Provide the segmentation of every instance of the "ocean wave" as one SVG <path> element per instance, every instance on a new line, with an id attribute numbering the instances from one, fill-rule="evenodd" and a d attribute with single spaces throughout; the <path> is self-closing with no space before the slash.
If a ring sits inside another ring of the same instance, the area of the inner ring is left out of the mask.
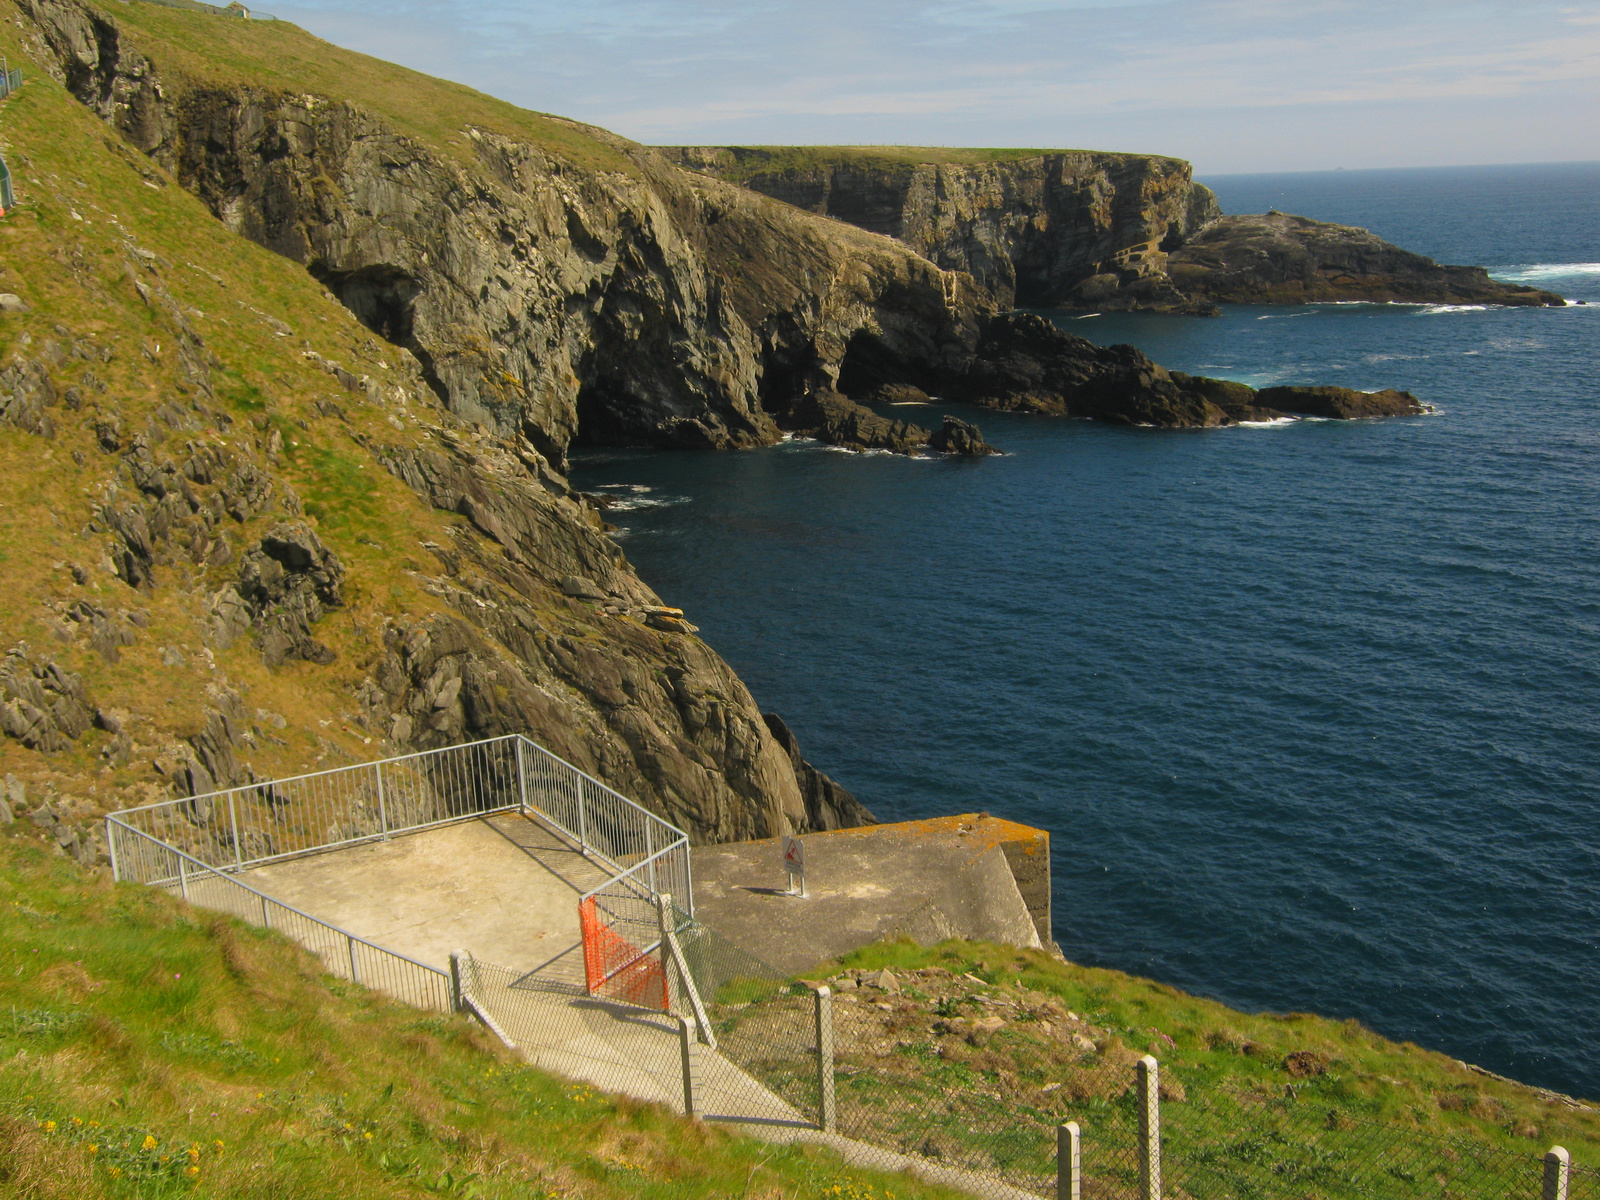
<path id="1" fill-rule="evenodd" d="M 1095 318 L 1103 315 L 1099 313 L 1090 313 L 1074 317 L 1071 319 L 1078 320 L 1082 320 Z"/>
<path id="2" fill-rule="evenodd" d="M 1435 315 L 1451 313 L 1488 311 L 1489 305 L 1458 305 L 1436 304 L 1421 307 L 1416 315 Z"/>
<path id="3" fill-rule="evenodd" d="M 1241 421 L 1236 424 L 1238 428 L 1276 428 L 1295 424 L 1299 422 L 1301 418 L 1288 416 L 1272 419 L 1256 421 Z"/>
<path id="4" fill-rule="evenodd" d="M 1563 277 L 1587 275 L 1600 275 L 1600 263 L 1581 263 L 1559 263 L 1523 264 L 1491 269 L 1489 273 L 1493 278 L 1507 282 L 1519 283 Z"/>
<path id="5" fill-rule="evenodd" d="M 1258 316 L 1257 320 L 1282 319 L 1291 319 L 1313 315 L 1315 314 L 1310 310 L 1283 314 L 1269 314 Z"/>

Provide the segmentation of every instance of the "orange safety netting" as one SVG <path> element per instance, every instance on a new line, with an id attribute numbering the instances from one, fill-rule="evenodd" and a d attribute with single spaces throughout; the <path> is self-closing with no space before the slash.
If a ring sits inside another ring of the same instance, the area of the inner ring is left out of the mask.
<path id="1" fill-rule="evenodd" d="M 591 995 L 601 995 L 643 1007 L 667 1011 L 669 1006 L 666 977 L 661 963 L 655 955 L 647 956 L 606 924 L 593 896 L 580 903 L 579 911 L 587 989 Z"/>

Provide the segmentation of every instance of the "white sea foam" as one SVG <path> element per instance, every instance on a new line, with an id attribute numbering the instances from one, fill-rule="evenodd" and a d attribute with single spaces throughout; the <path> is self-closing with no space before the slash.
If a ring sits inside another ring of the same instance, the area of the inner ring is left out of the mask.
<path id="1" fill-rule="evenodd" d="M 1281 417 L 1267 420 L 1255 421 L 1241 421 L 1237 423 L 1239 428 L 1260 428 L 1258 429 L 1281 427 L 1296 424 L 1302 418 L 1292 417 Z"/>
<path id="2" fill-rule="evenodd" d="M 1282 314 L 1269 314 L 1258 316 L 1257 320 L 1284 319 L 1291 319 L 1313 315 L 1313 311 L 1302 311 Z"/>
<path id="3" fill-rule="evenodd" d="M 1520 283 L 1563 277 L 1590 275 L 1600 277 L 1600 263 L 1549 263 L 1543 264 L 1523 264 L 1490 270 L 1491 277 L 1507 282 Z"/>
<path id="4" fill-rule="evenodd" d="M 1074 317 L 1071 319 L 1078 320 L 1082 320 L 1095 318 L 1103 315 L 1099 313 L 1090 313 Z"/>
<path id="5" fill-rule="evenodd" d="M 1484 305 L 1428 305 L 1421 308 L 1417 315 L 1437 315 L 1451 313 L 1487 311 L 1490 306 Z"/>

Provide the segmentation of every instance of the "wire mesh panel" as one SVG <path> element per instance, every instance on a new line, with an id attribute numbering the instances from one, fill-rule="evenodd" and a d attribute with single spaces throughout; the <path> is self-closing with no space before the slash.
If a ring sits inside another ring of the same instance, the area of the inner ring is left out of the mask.
<path id="1" fill-rule="evenodd" d="M 1182 1103 L 1163 1106 L 1166 1177 L 1189 1193 L 1227 1200 L 1283 1195 L 1318 1200 L 1403 1200 L 1441 1197 L 1489 1200 L 1541 1196 L 1544 1161 L 1485 1143 L 1446 1137 L 1410 1127 L 1363 1120 L 1331 1106 L 1287 1097 L 1212 1087 Z"/>

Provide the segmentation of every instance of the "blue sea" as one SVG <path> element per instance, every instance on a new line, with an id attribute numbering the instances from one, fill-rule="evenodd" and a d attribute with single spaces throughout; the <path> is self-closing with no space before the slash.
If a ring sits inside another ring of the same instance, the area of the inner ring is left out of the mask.
<path id="1" fill-rule="evenodd" d="M 1169 367 L 1261 385 L 1284 382 L 1408 388 L 1438 409 L 1431 417 L 1352 423 L 1309 420 L 1211 431 L 1136 429 L 940 406 L 886 410 L 934 426 L 945 410 L 975 421 L 1006 457 L 970 462 L 849 454 L 801 441 L 745 453 L 592 452 L 578 461 L 576 482 L 620 497 L 611 518 L 639 571 L 795 730 L 808 757 L 888 820 L 983 809 L 1052 831 L 1056 935 L 1069 959 L 1143 974 L 1248 1010 L 1319 1011 L 1560 1091 L 1600 1099 L 1600 303 L 1600 164 L 1213 177 L 1225 212 L 1279 210 L 1364 226 L 1404 246 L 1593 302 L 1564 309 L 1341 305 L 1228 309 L 1221 318 L 1052 314 L 1067 329 L 1102 343 L 1130 342 Z"/>

